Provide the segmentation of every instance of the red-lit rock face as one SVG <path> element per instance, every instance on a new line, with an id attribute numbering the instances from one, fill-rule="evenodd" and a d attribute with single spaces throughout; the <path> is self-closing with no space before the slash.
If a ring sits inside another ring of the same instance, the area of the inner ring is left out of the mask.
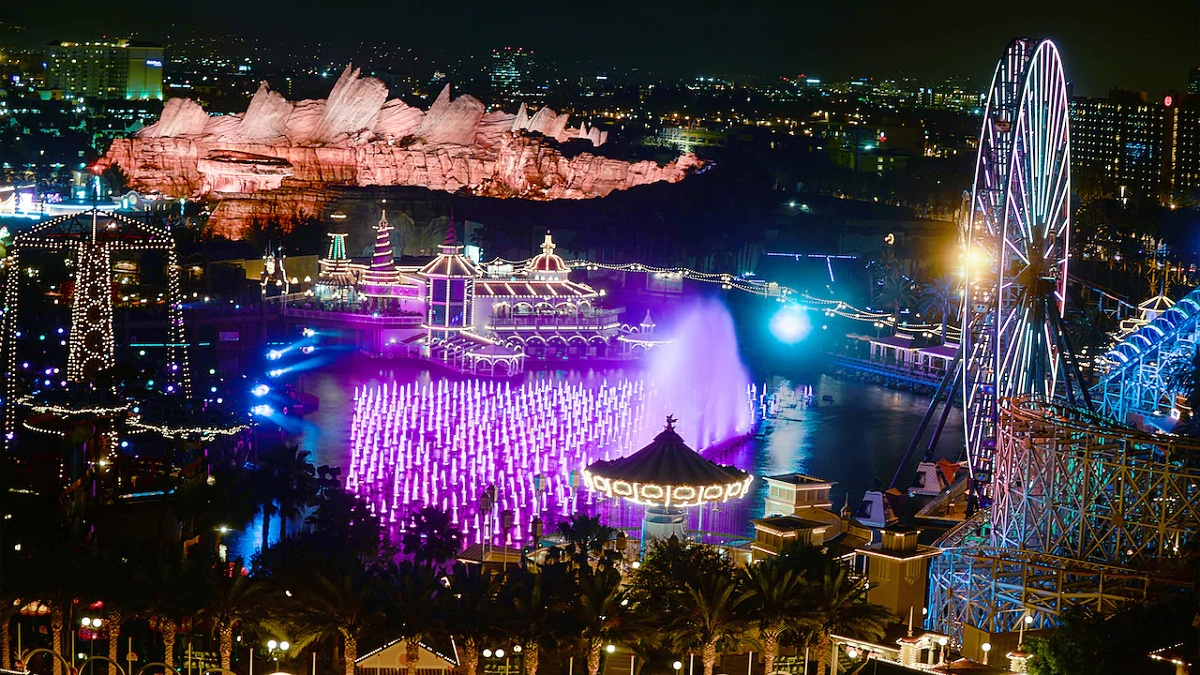
<path id="1" fill-rule="evenodd" d="M 289 102 L 262 82 L 245 113 L 211 117 L 191 99 L 169 99 L 158 122 L 138 132 L 134 138 L 116 140 L 101 164 L 120 166 L 134 188 L 158 191 L 168 196 L 234 201 L 217 204 L 210 222 L 216 232 L 237 239 L 253 219 L 278 218 L 287 221 L 318 215 L 330 196 L 319 194 L 324 186 L 413 186 L 446 191 L 466 190 L 481 196 L 526 198 L 535 200 L 588 199 L 651 182 L 678 182 L 702 163 L 690 153 L 662 166 L 652 161 L 629 162 L 583 153 L 567 159 L 546 138 L 562 142 L 580 138 L 598 146 L 606 141 L 606 131 L 567 127 L 568 116 L 544 107 L 530 116 L 523 104 L 515 115 L 501 111 L 485 112 L 483 103 L 468 95 L 451 100 L 447 86 L 427 112 L 396 99 L 388 100 L 386 85 L 347 67 L 326 99 Z"/>

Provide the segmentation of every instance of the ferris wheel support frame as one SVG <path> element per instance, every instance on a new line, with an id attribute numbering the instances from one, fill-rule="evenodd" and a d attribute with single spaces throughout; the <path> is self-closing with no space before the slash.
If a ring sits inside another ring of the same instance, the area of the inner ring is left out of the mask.
<path id="1" fill-rule="evenodd" d="M 959 348 L 889 486 L 896 487 L 939 406 L 946 406 L 925 450 L 926 461 L 932 458 L 951 406 L 961 400 L 964 420 L 964 448 L 970 478 L 969 511 L 990 501 L 996 427 L 1001 399 L 1022 395 L 1065 398 L 1072 406 L 1095 407 L 1074 358 L 1074 350 L 1064 324 L 1070 236 L 1070 149 L 1065 80 L 1057 48 L 1048 40 L 1014 39 L 995 69 L 980 135 L 980 144 L 973 187 L 965 193 L 959 216 L 964 265 L 962 317 L 964 328 Z"/>

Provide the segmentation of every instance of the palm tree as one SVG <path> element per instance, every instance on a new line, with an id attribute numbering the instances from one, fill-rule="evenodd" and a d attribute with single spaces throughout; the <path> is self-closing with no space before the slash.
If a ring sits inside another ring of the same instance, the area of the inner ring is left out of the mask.
<path id="1" fill-rule="evenodd" d="M 818 658 L 818 674 L 824 674 L 828 665 L 832 645 L 831 634 L 836 633 L 866 640 L 876 640 L 881 639 L 888 624 L 896 619 L 887 608 L 866 602 L 867 589 L 863 581 L 852 578 L 845 567 L 838 565 L 836 569 L 828 572 L 822 577 L 808 580 L 801 588 L 802 601 L 807 607 L 804 623 L 810 626 L 817 642 Z"/>
<path id="2" fill-rule="evenodd" d="M 592 558 L 597 558 L 601 564 L 610 564 L 620 557 L 621 553 L 609 549 L 609 545 L 616 541 L 619 533 L 617 529 L 609 526 L 602 525 L 598 516 L 589 516 L 585 514 L 573 514 L 569 520 L 559 523 L 558 528 L 560 534 L 566 542 L 565 548 L 569 558 L 577 565 L 589 565 Z"/>
<path id="3" fill-rule="evenodd" d="M 288 537 L 288 522 L 301 515 L 303 509 L 310 505 L 316 497 L 317 484 L 315 467 L 309 462 L 309 452 L 300 450 L 298 445 L 280 445 L 268 453 L 263 463 L 269 477 L 270 497 L 277 507 L 281 538 Z"/>
<path id="4" fill-rule="evenodd" d="M 217 636 L 221 668 L 228 670 L 231 666 L 234 631 L 237 624 L 250 618 L 260 604 L 262 587 L 256 579 L 250 576 L 239 561 L 229 566 L 209 567 L 203 575 L 205 597 L 201 612 L 208 621 L 211 629 Z"/>
<path id="5" fill-rule="evenodd" d="M 436 628 L 436 621 L 440 607 L 436 604 L 444 597 L 438 593 L 441 587 L 432 568 L 405 560 L 389 569 L 387 590 L 390 594 L 388 614 L 389 621 L 405 640 L 407 675 L 416 675 L 416 669 L 420 656 L 420 644 L 424 637 Z"/>
<path id="6" fill-rule="evenodd" d="M 183 618 L 193 613 L 196 587 L 197 580 L 180 555 L 166 555 L 158 554 L 143 560 L 135 582 L 139 587 L 137 591 L 151 621 L 151 626 L 160 633 L 164 650 L 163 663 L 173 667 L 176 640 Z"/>
<path id="7" fill-rule="evenodd" d="M 621 587 L 621 576 L 616 570 L 603 568 L 593 570 L 586 566 L 576 570 L 577 600 L 573 607 L 585 652 L 588 675 L 598 675 L 602 650 L 606 642 L 618 640 L 630 627 L 627 620 L 630 616 L 629 601 Z"/>
<path id="8" fill-rule="evenodd" d="M 337 571 L 312 568 L 304 571 L 301 584 L 292 592 L 291 601 L 286 604 L 284 613 L 295 627 L 300 638 L 338 636 L 342 639 L 345 675 L 355 675 L 358 641 L 366 630 L 383 622 L 384 616 L 376 604 L 380 591 L 379 579 L 373 568 L 363 560 Z"/>
<path id="9" fill-rule="evenodd" d="M 565 606 L 561 596 L 565 580 L 565 568 L 560 565 L 551 565 L 536 573 L 519 569 L 506 578 L 503 597 L 511 608 L 511 626 L 510 631 L 515 639 L 523 648 L 526 675 L 537 675 L 541 650 L 551 645 L 564 634 Z"/>
<path id="10" fill-rule="evenodd" d="M 20 599 L 15 598 L 10 602 L 5 598 L 0 598 L 0 635 L 0 666 L 6 670 L 12 668 L 11 622 L 17 617 L 22 606 Z"/>
<path id="11" fill-rule="evenodd" d="M 86 568 L 83 564 L 86 558 L 77 537 L 72 534 L 62 520 L 49 516 L 44 524 L 43 534 L 29 543 L 30 554 L 23 562 L 29 599 L 37 599 L 50 608 L 51 650 L 62 656 L 65 650 L 63 645 L 64 629 L 69 629 L 64 612 L 69 610 L 73 602 L 85 589 Z M 57 657 L 53 661 L 53 675 L 61 675 L 61 661 Z"/>
<path id="12" fill-rule="evenodd" d="M 934 279 L 925 285 L 919 300 L 919 310 L 924 317 L 930 319 L 941 319 L 941 339 L 944 344 L 946 339 L 948 321 L 953 318 L 957 318 L 961 310 L 960 282 L 950 275 L 944 275 Z"/>
<path id="13" fill-rule="evenodd" d="M 451 636 L 461 638 L 464 650 L 463 664 L 467 675 L 478 675 L 479 657 L 482 644 L 496 633 L 498 600 L 500 591 L 499 577 L 481 569 L 481 565 L 469 565 L 456 561 L 450 574 L 448 590 L 453 599 L 445 606 L 444 622 Z"/>
<path id="14" fill-rule="evenodd" d="M 107 656 L 110 661 L 108 668 L 109 675 L 116 675 L 120 644 L 123 622 L 142 609 L 138 592 L 134 580 L 137 570 L 130 556 L 115 550 L 102 548 L 98 556 L 91 564 L 90 582 L 92 587 L 100 590 L 105 613 L 103 626 L 107 639 Z"/>
<path id="15" fill-rule="evenodd" d="M 413 556 L 414 560 L 431 568 L 442 565 L 454 558 L 462 548 L 462 533 L 453 524 L 450 514 L 433 506 L 426 506 L 412 514 L 409 525 L 403 534 L 401 540 L 402 549 L 407 554 Z"/>
<path id="16" fill-rule="evenodd" d="M 269 546 L 270 525 L 272 517 L 278 512 L 275 502 L 276 490 L 276 480 L 272 471 L 265 465 L 260 465 L 255 472 L 253 477 L 254 491 L 261 510 L 261 551 L 266 551 Z"/>
<path id="17" fill-rule="evenodd" d="M 891 308 L 894 317 L 898 322 L 901 309 L 912 303 L 915 297 L 915 287 L 912 281 L 907 278 L 894 266 L 888 266 L 885 270 L 881 285 L 878 290 L 877 295 L 878 301 Z"/>
<path id="18" fill-rule="evenodd" d="M 795 570 L 789 568 L 775 556 L 766 560 L 750 565 L 742 570 L 742 606 L 759 636 L 762 643 L 765 674 L 774 672 L 782 635 L 793 626 L 803 609 L 798 592 L 801 582 Z"/>
<path id="19" fill-rule="evenodd" d="M 712 675 L 717 655 L 718 644 L 724 641 L 735 642 L 744 625 L 739 604 L 742 593 L 736 577 L 721 570 L 713 570 L 701 574 L 697 580 L 687 582 L 684 600 L 687 613 L 669 618 L 668 624 L 670 631 L 683 643 L 690 642 L 698 646 L 702 657 L 703 675 Z"/>

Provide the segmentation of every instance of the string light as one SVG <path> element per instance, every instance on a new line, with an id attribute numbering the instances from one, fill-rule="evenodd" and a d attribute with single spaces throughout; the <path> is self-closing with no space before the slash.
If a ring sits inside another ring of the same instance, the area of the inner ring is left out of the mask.
<path id="1" fill-rule="evenodd" d="M 654 507 L 695 507 L 711 502 L 724 502 L 745 496 L 754 477 L 748 476 L 744 479 L 726 484 L 694 485 L 664 485 L 618 480 L 596 475 L 585 469 L 582 474 L 585 485 L 591 490 L 613 498 L 619 498 L 638 504 Z"/>
<path id="2" fill-rule="evenodd" d="M 167 438 L 176 438 L 197 437 L 204 438 L 216 436 L 230 436 L 235 435 L 250 428 L 247 424 L 237 424 L 226 427 L 172 427 L 165 425 L 157 425 L 145 422 L 139 419 L 130 420 L 130 427 L 144 431 L 151 431 L 156 432 Z"/>
<path id="3" fill-rule="evenodd" d="M 18 331 L 18 288 L 21 275 L 20 254 L 22 249 L 41 249 L 67 254 L 66 265 L 74 269 L 75 286 L 68 337 L 67 380 L 91 385 L 97 371 L 110 367 L 114 362 L 112 253 L 163 251 L 167 256 L 168 286 L 165 296 L 168 313 L 168 376 L 175 380 L 167 385 L 168 393 L 180 388 L 186 397 L 191 397 L 191 379 L 183 323 L 178 261 L 174 240 L 165 228 L 112 213 L 92 209 L 88 212 L 67 215 L 45 221 L 15 238 L 4 263 L 7 274 L 0 339 L 6 344 L 8 373 L 15 372 Z M 16 416 L 16 378 L 6 378 L 4 414 L 5 445 L 12 441 Z M 102 407 L 85 409 L 52 406 L 46 411 L 61 414 L 112 414 L 120 411 Z M 37 272 L 30 267 L 28 277 L 35 277 Z"/>
<path id="4" fill-rule="evenodd" d="M 700 282 L 719 284 L 725 290 L 738 290 L 762 297 L 773 297 L 780 302 L 794 302 L 806 309 L 823 311 L 829 317 L 837 316 L 861 322 L 885 322 L 899 331 L 918 333 L 942 333 L 941 323 L 922 323 L 900 322 L 890 313 L 857 308 L 842 300 L 821 298 L 778 284 L 751 280 L 723 273 L 702 272 L 682 267 L 658 267 L 641 263 L 600 263 L 579 259 L 565 261 L 570 268 L 591 271 L 601 270 L 652 274 L 671 279 L 688 279 Z M 487 266 L 511 266 L 515 268 L 528 266 L 532 259 L 518 260 L 495 258 Z M 946 340 L 957 339 L 962 329 L 948 324 L 946 328 Z"/>

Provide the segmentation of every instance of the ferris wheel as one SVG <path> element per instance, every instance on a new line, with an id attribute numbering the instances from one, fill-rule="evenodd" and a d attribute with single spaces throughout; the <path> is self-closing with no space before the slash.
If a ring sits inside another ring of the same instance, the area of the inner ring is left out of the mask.
<path id="1" fill-rule="evenodd" d="M 974 182 L 960 223 L 963 229 L 965 281 L 961 353 L 965 447 L 972 474 L 982 496 L 989 497 L 998 407 L 1002 399 L 1025 394 L 1050 398 L 1064 394 L 1070 402 L 1092 406 L 1078 374 L 1063 324 L 1070 241 L 1070 158 L 1067 87 L 1058 48 L 1049 40 L 1015 39 L 1008 46 L 995 71 L 984 116 Z"/>

